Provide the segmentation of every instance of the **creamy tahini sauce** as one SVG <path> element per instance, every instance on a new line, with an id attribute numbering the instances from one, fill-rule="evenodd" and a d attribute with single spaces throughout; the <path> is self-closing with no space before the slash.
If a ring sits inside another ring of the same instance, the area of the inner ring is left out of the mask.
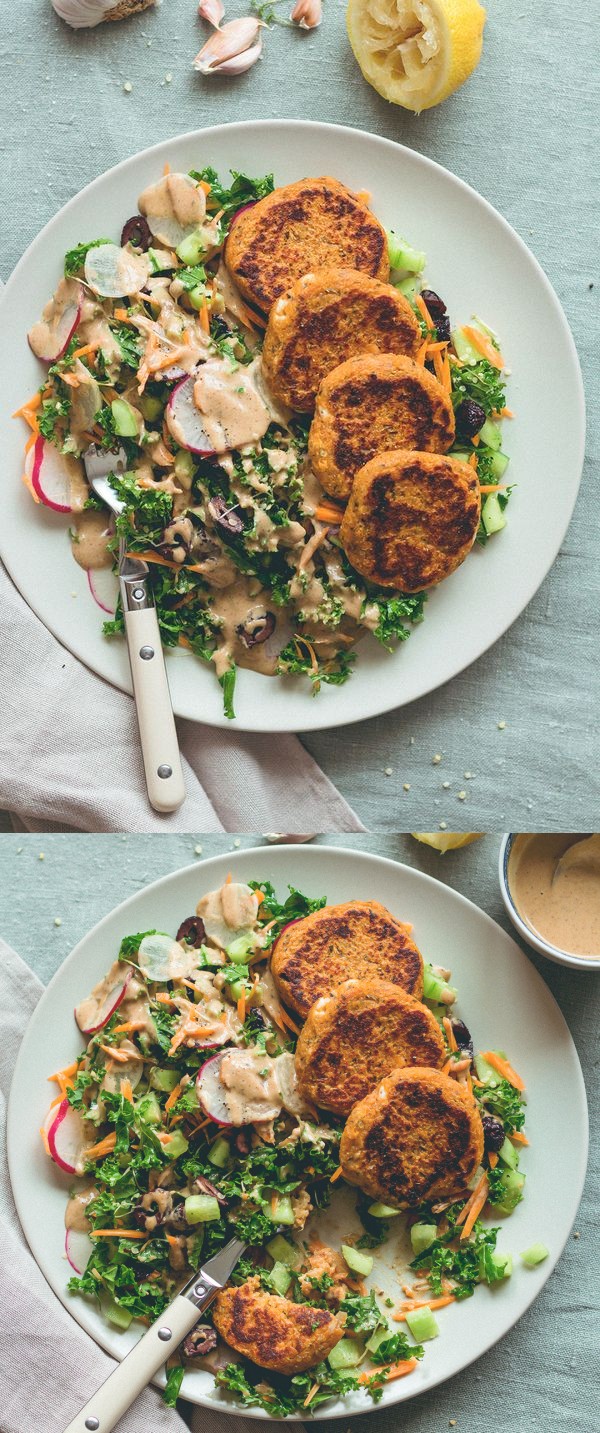
<path id="1" fill-rule="evenodd" d="M 280 1112 L 282 1101 L 275 1061 L 262 1051 L 244 1051 L 236 1050 L 224 1056 L 220 1068 L 220 1077 L 232 1123 L 236 1125 L 266 1121 L 275 1117 Z"/>
<path id="2" fill-rule="evenodd" d="M 65 1211 L 65 1229 L 70 1230 L 75 1230 L 79 1232 L 88 1232 L 91 1227 L 87 1214 L 87 1207 L 97 1195 L 97 1191 L 93 1185 L 84 1188 L 68 1200 Z"/>
<path id="3" fill-rule="evenodd" d="M 194 387 L 194 403 L 202 415 L 204 428 L 216 453 L 221 453 L 259 442 L 269 427 L 271 416 L 269 408 L 255 386 L 256 359 L 250 366 L 233 369 L 227 360 L 213 359 L 201 366 Z"/>
<path id="4" fill-rule="evenodd" d="M 192 229 L 201 223 L 206 214 L 206 199 L 204 191 L 186 174 L 174 172 L 168 174 L 155 184 L 147 187 L 138 198 L 138 206 L 140 213 L 156 221 L 162 219 L 175 221 L 184 229 L 188 228 Z M 166 228 L 163 236 L 158 225 L 154 224 L 154 233 L 166 243 L 171 243 L 171 231 Z"/>
<path id="5" fill-rule="evenodd" d="M 112 535 L 109 518 L 107 513 L 89 509 L 77 515 L 73 524 L 72 553 L 79 566 L 86 570 L 111 567 L 114 558 L 108 548 L 108 543 Z"/>
<path id="6" fill-rule="evenodd" d="M 513 840 L 508 865 L 508 879 L 511 894 L 520 916 L 531 929 L 549 943 L 570 954 L 593 958 L 600 958 L 600 835 L 585 837 L 574 834 L 521 834 Z"/>
<path id="7" fill-rule="evenodd" d="M 235 582 L 215 595 L 211 602 L 211 610 L 221 623 L 219 645 L 213 656 L 217 675 L 222 675 L 234 661 L 238 666 L 252 669 L 266 675 L 275 675 L 278 659 L 278 651 L 273 639 L 248 647 L 243 641 L 237 629 L 247 621 L 250 614 L 261 608 L 272 611 L 277 625 L 283 621 L 282 610 L 273 605 L 269 593 L 260 589 L 257 595 L 250 597 L 248 581 L 241 575 Z"/>

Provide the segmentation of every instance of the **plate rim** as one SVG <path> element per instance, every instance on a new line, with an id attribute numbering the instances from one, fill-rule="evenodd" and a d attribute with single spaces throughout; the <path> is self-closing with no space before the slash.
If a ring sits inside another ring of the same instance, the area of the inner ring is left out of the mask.
<path id="1" fill-rule="evenodd" d="M 178 134 L 136 152 L 95 176 L 65 203 L 36 234 L 14 268 L 0 296 L 0 310 L 15 289 L 35 247 L 62 217 L 76 207 L 97 185 L 154 154 L 160 157 L 171 145 L 200 142 L 212 134 L 223 135 L 253 129 L 269 134 L 284 131 L 311 131 L 328 136 L 355 136 L 391 153 L 407 155 L 427 172 L 449 179 L 469 201 L 476 201 L 516 246 L 523 261 L 533 265 L 545 299 L 561 329 L 569 355 L 576 396 L 573 418 L 577 425 L 577 440 L 573 448 L 573 471 L 578 474 L 561 526 L 560 538 L 554 538 L 553 551 L 533 585 L 528 583 L 516 614 L 496 613 L 500 626 L 494 628 L 495 636 L 479 638 L 474 654 L 461 656 L 451 672 L 438 679 L 434 674 L 437 665 L 423 660 L 419 692 L 404 697 L 401 688 L 392 691 L 393 683 L 374 681 L 362 693 L 361 716 L 354 716 L 351 703 L 340 714 L 336 709 L 337 687 L 327 691 L 327 700 L 273 725 L 268 723 L 269 700 L 253 703 L 253 714 L 229 722 L 218 710 L 209 718 L 176 705 L 181 718 L 221 729 L 252 733 L 272 733 L 325 731 L 381 716 L 436 692 L 476 662 L 499 641 L 525 611 L 555 563 L 569 527 L 581 486 L 586 440 L 586 404 L 582 372 L 574 337 L 560 300 L 537 258 L 506 218 L 476 189 L 437 161 L 397 141 L 354 126 L 302 119 L 249 119 L 208 126 Z M 127 667 L 108 676 L 69 647 L 34 607 L 32 609 L 56 639 L 97 676 L 130 695 L 132 690 Z M 20 593 L 17 558 L 12 562 L 12 549 L 0 532 L 0 554 Z M 368 702 L 369 688 L 378 693 L 376 702 Z M 292 714 L 295 706 L 293 694 L 289 700 Z M 185 659 L 194 660 L 191 654 L 183 653 Z"/>
<path id="2" fill-rule="evenodd" d="M 19 1120 L 17 1100 L 13 1092 L 18 1088 L 21 1062 L 26 1059 L 25 1037 L 39 1019 L 48 992 L 58 983 L 66 968 L 75 969 L 80 950 L 91 937 L 97 936 L 114 917 L 124 912 L 142 896 L 161 891 L 192 873 L 209 872 L 217 866 L 245 864 L 253 852 L 259 852 L 276 863 L 287 856 L 303 861 L 303 850 L 327 852 L 327 858 L 342 865 L 347 858 L 365 867 L 382 867 L 389 873 L 407 872 L 424 889 L 433 886 L 444 892 L 451 904 L 463 908 L 493 928 L 526 964 L 535 984 L 542 987 L 564 1029 L 579 1090 L 578 1109 L 581 1115 L 584 1137 L 579 1152 L 576 1183 L 576 1205 L 572 1221 L 559 1248 L 551 1253 L 541 1269 L 542 1282 L 527 1288 L 520 1310 L 500 1335 L 491 1335 L 473 1358 L 466 1354 L 450 1372 L 436 1376 L 434 1371 L 425 1388 L 416 1388 L 412 1394 L 405 1384 L 381 1406 L 369 1401 L 359 1408 L 345 1407 L 340 1399 L 324 1416 L 332 1420 L 359 1416 L 418 1397 L 461 1373 L 503 1339 L 528 1310 L 546 1284 L 564 1251 L 579 1210 L 587 1172 L 589 1148 L 589 1113 L 585 1081 L 574 1039 L 558 1002 L 535 965 L 512 936 L 476 903 L 435 877 L 403 862 L 375 853 L 341 846 L 304 848 L 291 844 L 283 844 L 270 849 L 263 846 L 250 847 L 189 863 L 146 884 L 110 910 L 86 932 L 68 954 L 45 988 L 26 1026 L 16 1059 L 7 1106 L 7 1158 L 11 1188 L 20 1224 L 37 1267 L 65 1311 L 94 1342 L 112 1357 L 116 1356 L 113 1348 L 82 1324 L 73 1308 L 63 1300 L 38 1262 L 22 1217 L 16 1153 L 18 1141 L 12 1138 L 13 1130 Z M 252 1408 L 241 1410 L 234 1404 L 215 1404 L 214 1400 L 197 1394 L 193 1399 L 187 1391 L 182 1396 L 198 1406 L 235 1416 L 266 1418 L 262 1410 Z M 284 1418 L 269 1419 L 274 1422 L 303 1422 L 300 1412 Z M 152 1381 L 164 1388 L 164 1377 Z"/>

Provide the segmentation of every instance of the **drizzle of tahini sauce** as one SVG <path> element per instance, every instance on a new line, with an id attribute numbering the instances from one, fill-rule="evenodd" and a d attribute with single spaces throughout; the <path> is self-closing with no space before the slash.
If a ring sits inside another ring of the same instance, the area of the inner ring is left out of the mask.
<path id="1" fill-rule="evenodd" d="M 220 1078 L 232 1124 L 237 1126 L 257 1121 L 262 1122 L 276 1117 L 280 1112 L 282 1100 L 275 1062 L 262 1051 L 244 1051 L 236 1050 L 224 1056 L 220 1068 Z"/>
<path id="2" fill-rule="evenodd" d="M 72 538 L 72 549 L 74 557 L 79 566 L 86 570 L 111 567 L 113 558 L 108 548 L 108 542 L 112 535 L 109 520 L 106 513 L 89 509 L 78 515 L 73 524 L 74 534 Z"/>
<path id="3" fill-rule="evenodd" d="M 508 863 L 508 882 L 517 911 L 528 926 L 550 944 L 567 953 L 590 958 L 600 958 L 600 834 L 583 837 L 575 834 L 521 834 L 513 841 Z"/>
<path id="4" fill-rule="evenodd" d="M 269 427 L 271 416 L 269 408 L 255 385 L 255 371 L 258 360 L 254 360 L 249 366 L 233 369 L 227 361 L 216 359 L 207 361 L 200 369 L 194 387 L 194 403 L 202 415 L 204 428 L 215 452 L 220 453 L 258 443 Z"/>

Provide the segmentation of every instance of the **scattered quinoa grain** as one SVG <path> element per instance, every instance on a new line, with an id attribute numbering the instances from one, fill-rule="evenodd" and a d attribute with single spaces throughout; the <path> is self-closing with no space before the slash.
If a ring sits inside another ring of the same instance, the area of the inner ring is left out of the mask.
<path id="1" fill-rule="evenodd" d="M 58 916 L 57 915 L 54 919 L 54 926 L 59 928 L 62 924 L 62 918 Z"/>
<path id="2" fill-rule="evenodd" d="M 457 793 L 458 797 L 459 800 L 463 801 L 465 800 L 467 796 L 467 791 L 463 790 Z"/>
<path id="3" fill-rule="evenodd" d="M 235 848 L 239 848 L 241 844 L 241 839 L 239 838 L 235 838 L 233 842 L 233 847 Z"/>
<path id="4" fill-rule="evenodd" d="M 445 791 L 446 790 L 450 788 L 450 783 L 449 781 L 445 781 L 442 783 L 442 787 Z"/>
<path id="5" fill-rule="evenodd" d="M 204 848 L 200 845 L 196 845 L 194 848 L 194 854 L 198 855 L 198 856 L 202 854 Z"/>
<path id="6" fill-rule="evenodd" d="M 432 764 L 440 764 L 442 760 L 442 756 L 440 753 L 436 753 L 432 759 Z"/>
<path id="7" fill-rule="evenodd" d="M 38 859 L 41 861 L 42 861 L 45 859 L 45 855 L 42 851 L 39 855 Z"/>
<path id="8" fill-rule="evenodd" d="M 130 81 L 126 81 L 123 85 L 123 89 L 125 93 L 131 93 L 133 89 L 133 85 Z"/>
<path id="9" fill-rule="evenodd" d="M 447 829 L 447 822 L 443 821 L 439 822 L 439 827 L 442 831 L 443 830 Z"/>
<path id="10" fill-rule="evenodd" d="M 412 788 L 411 787 L 410 783 L 405 782 L 403 785 L 403 789 L 404 791 L 408 791 Z"/>
<path id="11" fill-rule="evenodd" d="M 393 773 L 393 768 L 388 766 L 384 770 L 384 774 L 388 777 L 392 775 Z"/>
<path id="12" fill-rule="evenodd" d="M 503 730 L 505 729 L 507 724 L 505 720 L 502 720 L 498 721 L 497 726 L 498 730 Z"/>

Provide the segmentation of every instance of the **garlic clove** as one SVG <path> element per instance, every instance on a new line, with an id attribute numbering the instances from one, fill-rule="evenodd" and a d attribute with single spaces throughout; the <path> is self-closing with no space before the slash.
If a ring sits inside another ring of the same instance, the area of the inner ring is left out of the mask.
<path id="1" fill-rule="evenodd" d="M 198 7 L 198 14 L 200 18 L 205 20 L 216 28 L 219 28 L 224 15 L 224 6 L 221 0 L 200 0 Z"/>
<path id="2" fill-rule="evenodd" d="M 291 21 L 295 23 L 301 28 L 308 30 L 318 27 L 321 23 L 322 17 L 322 0 L 296 0 L 296 2 L 290 16 Z"/>
<path id="3" fill-rule="evenodd" d="M 251 68 L 261 56 L 262 50 L 262 37 L 260 37 L 254 45 L 238 56 L 229 59 L 211 69 L 210 73 L 220 75 L 224 74 L 233 76 L 242 74 Z"/>
<path id="4" fill-rule="evenodd" d="M 210 74 L 218 70 L 223 73 L 236 74 L 248 69 L 260 56 L 262 45 L 260 34 L 261 24 L 259 20 L 253 17 L 247 16 L 229 22 L 212 35 L 194 59 L 194 68 L 202 74 Z M 224 68 L 224 66 L 242 59 L 243 56 L 245 61 L 241 68 Z M 251 48 L 257 52 L 249 60 L 245 59 Z"/>

